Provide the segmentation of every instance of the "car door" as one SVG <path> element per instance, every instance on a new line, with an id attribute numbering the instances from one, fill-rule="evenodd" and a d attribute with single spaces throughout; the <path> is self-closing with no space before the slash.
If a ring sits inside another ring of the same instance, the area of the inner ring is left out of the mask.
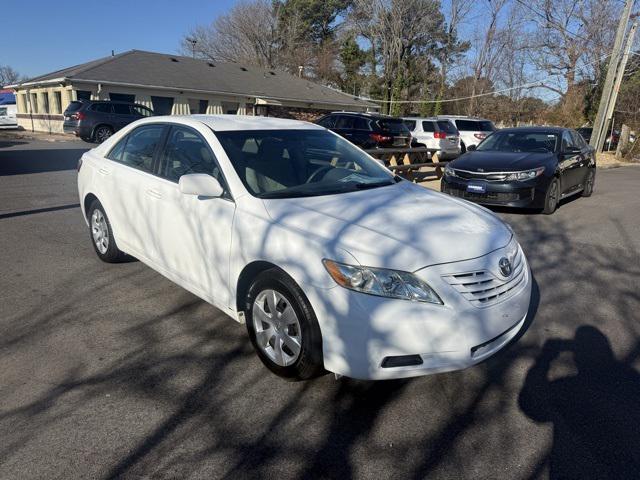
<path id="1" fill-rule="evenodd" d="M 570 130 L 570 133 L 577 148 L 581 149 L 580 163 L 579 161 L 577 176 L 577 185 L 583 186 L 590 166 L 591 149 L 580 134 L 574 130 Z"/>
<path id="2" fill-rule="evenodd" d="M 574 142 L 569 130 L 563 130 L 561 141 L 561 151 L 559 157 L 559 162 L 561 174 L 562 189 L 563 193 L 573 190 L 581 181 L 581 167 L 584 160 L 584 156 L 580 148 Z"/>
<path id="3" fill-rule="evenodd" d="M 143 260 L 156 261 L 158 249 L 157 244 L 157 231 L 150 214 L 156 195 L 154 188 L 156 178 L 154 174 L 157 162 L 157 156 L 166 128 L 166 124 L 147 124 L 134 129 L 115 146 L 106 156 L 112 162 L 106 162 L 99 168 L 98 173 L 106 190 L 105 206 L 121 249 Z"/>
<path id="4" fill-rule="evenodd" d="M 426 147 L 432 149 L 439 149 L 439 142 L 435 138 L 436 124 L 432 121 L 426 120 L 421 122 L 423 132 L 420 137 L 421 143 L 425 144 Z"/>
<path id="5" fill-rule="evenodd" d="M 353 116 L 347 115 L 337 115 L 334 131 L 353 143 L 356 143 L 357 139 L 353 128 L 354 124 L 354 120 Z"/>
<path id="6" fill-rule="evenodd" d="M 129 104 L 113 103 L 113 108 L 114 128 L 116 131 L 140 118 L 132 114 Z"/>
<path id="7" fill-rule="evenodd" d="M 230 291 L 228 282 L 232 227 L 235 211 L 235 204 L 228 192 L 225 181 L 212 150 L 200 133 L 190 127 L 172 124 L 161 154 L 158 175 L 155 179 L 153 187 L 155 195 L 152 202 L 151 219 L 157 230 L 158 263 L 186 288 L 220 306 L 228 306 Z M 182 194 L 179 187 L 179 179 L 183 174 L 205 173 L 218 179 L 225 189 L 225 194 L 219 198 L 208 198 Z"/>

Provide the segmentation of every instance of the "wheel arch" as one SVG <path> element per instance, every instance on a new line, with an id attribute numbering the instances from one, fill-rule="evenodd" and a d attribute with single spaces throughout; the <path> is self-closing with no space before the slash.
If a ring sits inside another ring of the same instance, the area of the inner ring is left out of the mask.
<path id="1" fill-rule="evenodd" d="M 93 193 L 90 192 L 85 195 L 83 202 L 83 207 L 84 215 L 86 220 L 89 221 L 88 212 L 89 208 L 94 201 L 99 201 L 98 197 Z"/>
<path id="2" fill-rule="evenodd" d="M 286 273 L 282 268 L 273 263 L 262 260 L 256 260 L 248 264 L 243 268 L 238 276 L 238 279 L 236 283 L 235 304 L 236 311 L 240 312 L 244 310 L 244 300 L 248 292 L 252 282 L 259 274 L 272 268 L 276 268 Z"/>

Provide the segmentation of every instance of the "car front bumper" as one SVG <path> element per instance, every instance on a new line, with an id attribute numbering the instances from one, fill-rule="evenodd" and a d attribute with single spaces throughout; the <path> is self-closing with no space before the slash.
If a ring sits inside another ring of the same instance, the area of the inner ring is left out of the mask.
<path id="1" fill-rule="evenodd" d="M 444 305 L 439 305 L 373 296 L 352 291 L 337 286 L 324 291 L 312 290 L 307 293 L 319 321 L 322 333 L 325 368 L 332 372 L 352 378 L 375 380 L 411 377 L 467 368 L 495 354 L 517 335 L 524 325 L 529 307 L 532 281 L 529 267 L 523 254 L 517 284 L 504 294 L 482 306 L 461 293 L 450 282 L 452 273 L 486 272 L 497 277 L 497 264 L 511 245 L 476 259 L 424 268 L 414 273 L 429 283 L 443 300 Z"/>
<path id="2" fill-rule="evenodd" d="M 444 176 L 441 181 L 441 191 L 453 196 L 484 205 L 526 208 L 543 208 L 544 200 L 549 181 L 546 177 L 539 177 L 530 181 L 493 182 L 473 179 L 469 180 L 456 177 Z M 467 191 L 469 183 L 482 184 L 485 189 L 484 193 Z"/>

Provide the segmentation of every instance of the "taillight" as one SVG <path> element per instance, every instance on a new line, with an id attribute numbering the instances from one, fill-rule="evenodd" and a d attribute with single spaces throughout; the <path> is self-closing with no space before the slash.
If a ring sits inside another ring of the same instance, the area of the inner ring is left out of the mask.
<path id="1" fill-rule="evenodd" d="M 72 114 L 70 118 L 76 120 L 84 120 L 86 116 L 83 112 L 78 112 L 73 114 Z"/>
<path id="2" fill-rule="evenodd" d="M 383 143 L 392 141 L 392 137 L 390 136 L 386 136 L 381 134 L 375 133 L 369 134 L 371 139 L 378 143 Z"/>
<path id="3" fill-rule="evenodd" d="M 83 161 L 82 160 L 82 156 L 78 161 L 77 168 L 77 172 L 79 172 L 82 166 Z"/>
<path id="4" fill-rule="evenodd" d="M 434 133 L 434 138 L 439 139 L 446 139 L 446 132 L 440 131 Z"/>
<path id="5" fill-rule="evenodd" d="M 488 136 L 484 133 L 475 133 L 474 136 L 476 138 L 482 140 Z"/>

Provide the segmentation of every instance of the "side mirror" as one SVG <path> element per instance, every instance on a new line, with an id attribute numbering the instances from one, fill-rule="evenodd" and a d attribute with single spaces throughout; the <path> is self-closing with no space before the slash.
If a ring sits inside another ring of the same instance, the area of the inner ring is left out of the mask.
<path id="1" fill-rule="evenodd" d="M 221 197 L 224 191 L 223 188 L 217 179 L 207 174 L 196 173 L 198 174 L 190 174 L 182 175 L 179 180 L 179 186 L 181 193 L 188 195 L 194 195 L 206 197 Z"/>
<path id="2" fill-rule="evenodd" d="M 475 151 L 477 147 L 476 145 L 470 145 L 467 147 L 467 151 Z"/>

